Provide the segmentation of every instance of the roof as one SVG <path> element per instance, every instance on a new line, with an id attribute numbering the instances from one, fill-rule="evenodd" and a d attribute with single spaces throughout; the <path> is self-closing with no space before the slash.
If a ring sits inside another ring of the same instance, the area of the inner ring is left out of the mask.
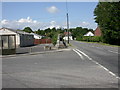
<path id="1" fill-rule="evenodd" d="M 25 34 L 32 35 L 29 33 L 25 32 L 21 30 L 22 31 L 18 30 L 20 31 L 14 29 L 6 28 L 2 27 L 4 28 L 0 28 L 0 30 L 5 29 L 6 29 L 15 33 L 20 34 Z"/>
<path id="2" fill-rule="evenodd" d="M 29 33 L 36 36 L 40 37 L 42 36 L 34 33 Z"/>
<path id="3" fill-rule="evenodd" d="M 68 32 L 64 32 L 64 35 L 68 35 L 68 33 Z M 71 36 L 71 32 L 69 32 L 69 33 Z"/>
<path id="4" fill-rule="evenodd" d="M 94 36 L 94 34 L 90 31 L 88 32 L 83 36 Z"/>

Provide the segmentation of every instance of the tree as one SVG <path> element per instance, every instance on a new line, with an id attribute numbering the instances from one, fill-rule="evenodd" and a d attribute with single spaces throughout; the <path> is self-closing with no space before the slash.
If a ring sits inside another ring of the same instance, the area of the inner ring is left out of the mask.
<path id="1" fill-rule="evenodd" d="M 26 27 L 22 30 L 29 33 L 33 32 L 31 28 L 30 27 Z"/>
<path id="2" fill-rule="evenodd" d="M 36 34 L 41 35 L 45 35 L 45 31 L 43 30 L 37 29 L 39 30 L 35 31 Z"/>
<path id="3" fill-rule="evenodd" d="M 94 11 L 94 15 L 96 16 L 95 18 L 95 22 L 98 23 L 99 26 L 102 31 L 103 42 L 111 44 L 115 44 L 120 45 L 119 40 L 120 42 L 120 22 L 119 24 L 120 18 L 120 3 L 116 2 L 99 2 L 97 6 Z"/>

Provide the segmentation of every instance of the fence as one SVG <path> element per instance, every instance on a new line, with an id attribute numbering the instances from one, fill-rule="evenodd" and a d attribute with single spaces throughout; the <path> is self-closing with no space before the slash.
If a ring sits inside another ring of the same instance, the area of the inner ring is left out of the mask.
<path id="1" fill-rule="evenodd" d="M 34 44 L 47 44 L 52 43 L 51 39 L 35 39 L 34 42 Z"/>

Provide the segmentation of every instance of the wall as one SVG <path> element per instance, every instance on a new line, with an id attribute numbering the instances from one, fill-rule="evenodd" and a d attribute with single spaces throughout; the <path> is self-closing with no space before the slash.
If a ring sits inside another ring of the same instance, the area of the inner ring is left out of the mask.
<path id="1" fill-rule="evenodd" d="M 67 40 L 68 40 L 68 36 L 66 36 L 62 39 Z M 69 40 L 73 40 L 72 36 L 69 36 Z"/>
<path id="2" fill-rule="evenodd" d="M 100 28 L 98 26 L 94 33 L 96 37 L 97 36 L 101 36 L 102 35 L 101 32 Z"/>
<path id="3" fill-rule="evenodd" d="M 52 43 L 51 39 L 35 39 L 34 42 L 34 44 L 45 44 Z"/>
<path id="4" fill-rule="evenodd" d="M 33 35 L 25 34 L 20 34 L 20 47 L 29 46 L 35 45 L 34 44 L 34 36 Z"/>

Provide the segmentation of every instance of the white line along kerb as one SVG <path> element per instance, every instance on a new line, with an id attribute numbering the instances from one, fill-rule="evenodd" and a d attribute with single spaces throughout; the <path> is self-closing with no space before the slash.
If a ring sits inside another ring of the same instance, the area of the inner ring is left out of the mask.
<path id="1" fill-rule="evenodd" d="M 110 74 L 113 76 L 114 76 L 118 79 L 120 79 L 120 77 L 119 77 L 112 72 L 108 69 L 97 62 L 95 61 L 83 52 L 78 49 L 76 49 L 76 50 L 85 56 L 90 60 L 96 64 L 98 65 L 105 70 Z"/>
<path id="2" fill-rule="evenodd" d="M 74 49 L 72 50 L 77 53 L 81 58 L 83 60 L 84 60 L 83 56 L 77 51 Z"/>

